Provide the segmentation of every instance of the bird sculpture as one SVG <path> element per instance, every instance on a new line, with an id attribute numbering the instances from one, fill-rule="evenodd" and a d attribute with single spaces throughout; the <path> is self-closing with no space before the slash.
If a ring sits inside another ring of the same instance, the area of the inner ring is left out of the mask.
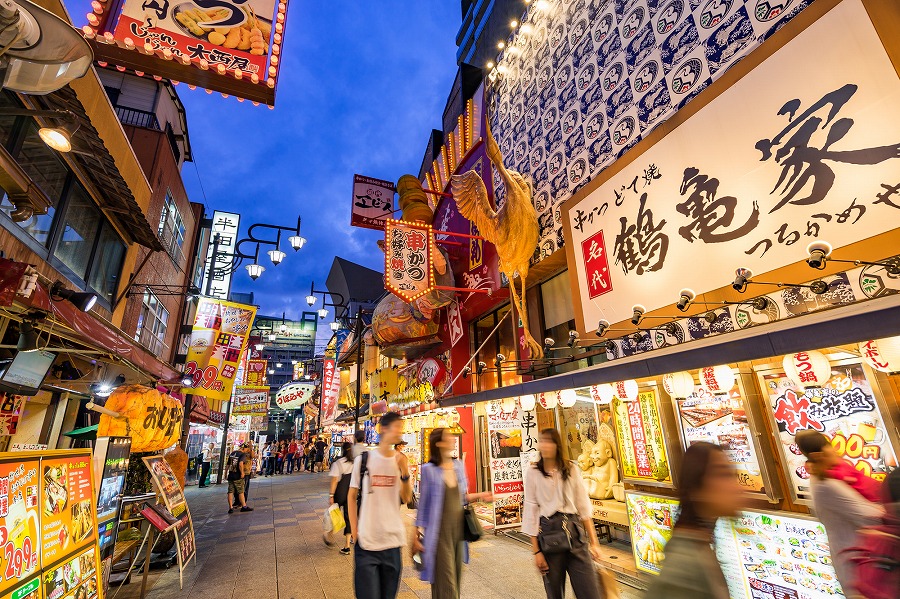
<path id="1" fill-rule="evenodd" d="M 539 223 L 532 199 L 532 187 L 519 172 L 505 168 L 502 155 L 488 124 L 486 134 L 486 151 L 488 158 L 497 170 L 506 188 L 506 200 L 500 208 L 495 210 L 489 199 L 486 187 L 479 173 L 473 170 L 451 177 L 452 194 L 460 212 L 465 218 L 474 223 L 483 237 L 495 246 L 499 259 L 499 268 L 508 280 L 513 301 L 522 323 L 526 345 L 530 352 L 530 359 L 539 359 L 543 357 L 543 347 L 534 339 L 529 330 L 525 297 L 527 275 L 539 238 Z M 515 281 L 518 277 L 521 292 L 517 291 Z"/>

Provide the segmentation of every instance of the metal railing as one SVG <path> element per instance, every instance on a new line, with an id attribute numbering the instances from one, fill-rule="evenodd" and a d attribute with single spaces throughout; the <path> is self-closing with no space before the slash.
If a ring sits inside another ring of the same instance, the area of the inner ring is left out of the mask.
<path id="1" fill-rule="evenodd" d="M 162 129 L 155 113 L 142 110 L 124 107 L 116 105 L 115 109 L 120 122 L 124 125 L 128 125 L 161 131 Z"/>

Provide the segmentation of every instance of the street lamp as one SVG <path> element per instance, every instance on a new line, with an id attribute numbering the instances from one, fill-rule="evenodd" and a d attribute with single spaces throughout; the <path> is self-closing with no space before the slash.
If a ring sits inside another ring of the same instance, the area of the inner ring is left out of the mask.
<path id="1" fill-rule="evenodd" d="M 341 328 L 341 323 L 336 320 L 330 323 L 330 327 L 333 332 L 335 332 L 339 331 L 342 327 Z"/>
<path id="2" fill-rule="evenodd" d="M 296 251 L 302 248 L 306 244 L 307 240 L 303 237 L 298 235 L 289 236 L 288 240 L 292 248 Z M 299 224 L 298 226 L 298 232 L 299 230 Z"/>
<path id="3" fill-rule="evenodd" d="M 318 313 L 319 318 L 324 320 L 328 315 L 328 311 L 326 308 L 322 308 L 317 311 Z"/>
<path id="4" fill-rule="evenodd" d="M 257 279 L 262 275 L 266 268 L 256 263 L 253 263 L 245 267 L 251 279 L 255 281 Z M 209 278 L 212 280 L 212 277 Z"/>
<path id="5" fill-rule="evenodd" d="M 267 252 L 273 264 L 273 265 L 277 266 L 282 262 L 286 255 L 284 252 L 279 249 L 274 249 Z"/>

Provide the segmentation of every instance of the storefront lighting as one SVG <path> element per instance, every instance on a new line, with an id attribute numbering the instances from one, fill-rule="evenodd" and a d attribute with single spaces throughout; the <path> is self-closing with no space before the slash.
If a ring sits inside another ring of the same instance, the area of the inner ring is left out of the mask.
<path id="1" fill-rule="evenodd" d="M 503 41 L 499 41 L 501 42 L 498 42 L 497 47 L 498 49 L 503 50 L 506 46 L 504 42 Z"/>
<path id="2" fill-rule="evenodd" d="M 888 274 L 893 276 L 900 275 L 900 263 L 895 261 L 885 262 L 877 262 L 857 260 L 844 260 L 831 258 L 832 248 L 831 244 L 826 241 L 819 240 L 808 244 L 807 249 L 808 257 L 806 261 L 810 267 L 819 270 L 824 269 L 828 261 L 852 264 L 856 266 L 866 265 L 869 266 L 882 266 Z"/>
<path id="3" fill-rule="evenodd" d="M 606 383 L 595 385 L 592 389 L 592 395 L 595 399 L 596 403 L 603 405 L 610 404 L 615 395 L 615 390 L 612 384 Z"/>
<path id="4" fill-rule="evenodd" d="M 533 29 L 531 25 L 527 23 L 525 23 L 521 26 L 520 31 L 519 30 L 520 35 L 527 35 L 531 33 Z"/>
<path id="5" fill-rule="evenodd" d="M 753 275 L 752 270 L 741 267 L 735 270 L 735 278 L 732 284 L 734 290 L 742 293 L 746 290 L 749 280 Z"/>
<path id="6" fill-rule="evenodd" d="M 46 127 L 40 128 L 38 132 L 41 139 L 46 145 L 52 149 L 62 153 L 67 153 L 72 150 L 71 137 L 72 135 L 65 126 L 59 127 Z"/>
<path id="7" fill-rule="evenodd" d="M 576 404 L 577 400 L 577 395 L 575 389 L 565 389 L 559 392 L 559 405 L 564 408 L 571 408 Z"/>
<path id="8" fill-rule="evenodd" d="M 494 68 L 495 64 L 493 61 L 488 61 L 485 66 L 486 66 L 487 69 L 490 70 Z"/>
<path id="9" fill-rule="evenodd" d="M 683 312 L 687 310 L 691 303 L 696 298 L 696 294 L 692 289 L 685 288 L 680 291 L 679 294 L 680 295 L 679 300 L 676 304 L 677 309 Z"/>
<path id="10" fill-rule="evenodd" d="M 288 240 L 292 248 L 296 251 L 302 248 L 306 244 L 307 240 L 303 237 L 298 235 L 289 236 Z"/>
<path id="11" fill-rule="evenodd" d="M 549 4 L 547 0 L 538 0 L 535 4 L 535 9 L 542 11 L 546 10 L 549 8 Z"/>
<path id="12" fill-rule="evenodd" d="M 639 304 L 632 306 L 633 314 L 631 320 L 632 324 L 636 326 L 639 324 L 646 310 L 644 306 Z"/>
<path id="13" fill-rule="evenodd" d="M 254 280 L 258 279 L 263 273 L 265 271 L 265 267 L 256 263 L 253 263 L 245 267 L 251 279 Z"/>
<path id="14" fill-rule="evenodd" d="M 471 373 L 471 367 L 467 366 L 465 366 L 462 371 L 462 377 L 463 379 L 467 379 Z"/>
<path id="15" fill-rule="evenodd" d="M 67 300 L 80 310 L 87 313 L 96 304 L 98 297 L 96 294 L 88 292 L 79 292 L 67 289 L 63 287 L 62 283 L 57 281 L 50 287 L 50 297 L 54 300 Z"/>
<path id="16" fill-rule="evenodd" d="M 804 389 L 811 388 L 821 388 L 831 377 L 831 366 L 827 357 L 818 351 L 805 351 L 784 356 L 782 364 L 789 379 L 796 385 Z"/>
<path id="17" fill-rule="evenodd" d="M 675 399 L 684 399 L 693 394 L 695 385 L 693 377 L 689 372 L 682 371 L 668 374 L 663 377 L 663 385 L 668 394 Z"/>
<path id="18" fill-rule="evenodd" d="M 548 337 L 547 336 L 544 340 L 544 353 L 547 354 L 552 348 L 555 343 L 555 339 Z"/>
<path id="19" fill-rule="evenodd" d="M 499 353 L 498 353 L 495 358 L 495 359 L 494 363 L 495 367 L 499 368 L 503 365 L 502 364 L 506 359 L 506 358 L 503 354 Z"/>
<path id="20" fill-rule="evenodd" d="M 714 394 L 728 394 L 735 385 L 736 379 L 733 371 L 729 365 L 718 365 L 716 366 L 702 368 L 698 373 L 698 377 L 702 386 Z"/>
<path id="21" fill-rule="evenodd" d="M 514 412 L 516 408 L 516 401 L 514 397 L 507 397 L 502 399 L 501 404 L 501 411 L 505 414 L 510 414 Z"/>
<path id="22" fill-rule="evenodd" d="M 638 397 L 639 391 L 637 382 L 632 379 L 621 381 L 615 383 L 615 392 L 618 399 L 624 402 L 630 402 L 635 401 Z"/>
<path id="23" fill-rule="evenodd" d="M 578 332 L 574 330 L 570 330 L 568 334 L 568 338 L 567 345 L 569 348 L 573 348 L 577 342 L 579 337 Z"/>
<path id="24" fill-rule="evenodd" d="M 518 21 L 514 19 L 510 23 L 510 27 L 514 29 L 519 25 Z"/>
<path id="25" fill-rule="evenodd" d="M 603 337 L 606 331 L 610 326 L 610 322 L 605 319 L 601 319 L 598 324 L 596 332 L 597 337 Z"/>
<path id="26" fill-rule="evenodd" d="M 859 345 L 859 350 L 862 357 L 872 368 L 878 371 L 893 374 L 900 372 L 900 337 L 891 337 L 861 342 Z"/>
<path id="27" fill-rule="evenodd" d="M 16 348 L 19 352 L 32 352 L 37 351 L 38 334 L 33 322 L 26 320 L 20 323 L 19 328 L 20 333 Z"/>
<path id="28" fill-rule="evenodd" d="M 538 401 L 542 407 L 546 409 L 551 410 L 557 407 L 559 398 L 557 392 L 550 392 L 546 393 L 540 393 L 538 396 Z"/>
<path id="29" fill-rule="evenodd" d="M 534 395 L 529 394 L 519 397 L 519 404 L 522 410 L 526 412 L 530 412 L 534 410 L 536 403 L 536 399 Z"/>
<path id="30" fill-rule="evenodd" d="M 324 308 L 322 308 L 317 311 L 318 313 L 319 318 L 324 320 L 328 315 L 328 310 Z"/>
<path id="31" fill-rule="evenodd" d="M 280 264 L 286 256 L 284 252 L 278 249 L 274 249 L 267 252 L 274 266 L 276 266 Z"/>
<path id="32" fill-rule="evenodd" d="M 185 375 L 181 378 L 181 382 L 182 386 L 187 387 L 192 387 L 193 385 L 193 379 L 190 375 Z"/>

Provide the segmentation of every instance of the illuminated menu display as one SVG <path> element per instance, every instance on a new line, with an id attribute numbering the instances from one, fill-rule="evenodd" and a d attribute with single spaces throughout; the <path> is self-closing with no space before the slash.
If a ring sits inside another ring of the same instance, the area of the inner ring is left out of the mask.
<path id="1" fill-rule="evenodd" d="M 94 495 L 91 482 L 92 464 L 89 455 L 82 456 L 45 459 L 41 461 L 41 546 L 43 564 L 51 564 L 76 548 L 91 542 L 95 539 L 94 523 L 95 513 Z"/>
<path id="2" fill-rule="evenodd" d="M 617 440 L 624 478 L 636 481 L 654 481 L 671 485 L 672 481 L 666 450 L 663 431 L 655 392 L 651 390 L 640 393 L 635 401 L 625 402 L 617 399 L 613 401 Z"/>
<path id="3" fill-rule="evenodd" d="M 39 570 L 41 562 L 39 554 L 39 539 L 40 519 L 38 495 L 39 488 L 39 459 L 19 461 L 0 462 L 0 578 L 0 592 L 5 591 Z"/>

